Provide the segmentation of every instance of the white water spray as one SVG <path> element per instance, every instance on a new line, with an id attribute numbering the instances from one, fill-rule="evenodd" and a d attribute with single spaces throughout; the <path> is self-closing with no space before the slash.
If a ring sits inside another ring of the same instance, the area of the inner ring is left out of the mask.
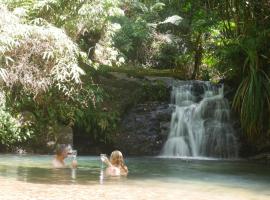
<path id="1" fill-rule="evenodd" d="M 229 158 L 233 158 L 237 157 L 238 148 L 237 147 L 237 142 L 230 119 L 230 111 L 228 101 L 224 98 L 223 91 L 223 86 L 214 86 L 207 82 L 199 82 L 179 82 L 179 84 L 173 87 L 172 94 L 172 103 L 175 107 L 173 114 L 172 112 L 170 131 L 168 138 L 163 148 L 161 155 L 163 156 L 186 157 L 206 157 Z"/>

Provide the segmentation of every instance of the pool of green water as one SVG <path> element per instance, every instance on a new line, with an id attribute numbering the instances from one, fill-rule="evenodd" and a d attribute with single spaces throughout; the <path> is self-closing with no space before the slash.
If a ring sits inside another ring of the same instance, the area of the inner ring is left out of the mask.
<path id="1" fill-rule="evenodd" d="M 216 160 L 200 160 L 174 159 L 150 157 L 139 157 L 125 159 L 130 172 L 127 177 L 117 178 L 107 178 L 102 175 L 101 164 L 99 157 L 89 156 L 78 156 L 78 169 L 74 170 L 70 168 L 62 169 L 52 169 L 51 162 L 53 156 L 35 155 L 0 155 L 0 177 L 15 179 L 21 181 L 33 183 L 60 184 L 105 184 L 110 182 L 123 184 L 147 180 L 156 181 L 166 183 L 198 183 L 203 186 L 204 183 L 222 186 L 244 188 L 265 192 L 270 191 L 270 165 L 258 164 L 241 160 L 236 161 Z M 72 160 L 67 158 L 66 163 L 69 164 Z"/>

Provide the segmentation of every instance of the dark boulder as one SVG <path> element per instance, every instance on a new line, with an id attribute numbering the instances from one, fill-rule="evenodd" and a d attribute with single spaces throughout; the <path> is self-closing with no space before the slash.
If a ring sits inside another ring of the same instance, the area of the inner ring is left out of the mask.
<path id="1" fill-rule="evenodd" d="M 117 148 L 129 155 L 158 155 L 160 152 L 169 132 L 170 121 L 172 109 L 168 104 L 168 102 L 147 102 L 149 103 L 139 104 L 135 106 L 124 116 L 121 124 L 121 128 L 115 139 L 115 148 Z"/>

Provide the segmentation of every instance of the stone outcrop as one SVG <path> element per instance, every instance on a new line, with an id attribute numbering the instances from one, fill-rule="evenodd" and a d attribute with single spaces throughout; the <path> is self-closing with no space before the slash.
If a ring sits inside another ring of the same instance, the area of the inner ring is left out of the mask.
<path id="1" fill-rule="evenodd" d="M 149 102 L 147 103 L 139 104 L 135 106 L 124 116 L 122 121 L 120 130 L 116 137 L 115 143 L 115 147 L 121 150 L 126 154 L 131 155 L 158 155 L 160 152 L 169 132 L 170 121 L 172 109 L 167 102 Z"/>

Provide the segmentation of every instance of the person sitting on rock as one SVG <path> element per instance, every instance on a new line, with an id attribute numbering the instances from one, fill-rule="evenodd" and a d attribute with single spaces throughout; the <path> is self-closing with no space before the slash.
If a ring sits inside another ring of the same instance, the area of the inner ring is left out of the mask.
<path id="1" fill-rule="evenodd" d="M 70 150 L 67 146 L 62 144 L 63 145 L 59 145 L 56 150 L 56 154 L 52 162 L 53 167 L 56 168 L 65 168 L 67 167 L 64 160 L 67 158 L 70 152 Z M 73 168 L 77 168 L 77 161 L 75 160 L 73 160 L 71 164 L 72 169 Z"/>
<path id="2" fill-rule="evenodd" d="M 106 157 L 104 157 L 102 158 L 102 162 L 104 162 L 108 166 L 106 170 L 106 175 L 111 176 L 119 176 L 124 175 L 125 177 L 128 173 L 128 169 L 124 162 L 124 160 L 123 156 L 121 152 L 117 150 L 116 150 L 111 153 L 110 160 Z"/>

